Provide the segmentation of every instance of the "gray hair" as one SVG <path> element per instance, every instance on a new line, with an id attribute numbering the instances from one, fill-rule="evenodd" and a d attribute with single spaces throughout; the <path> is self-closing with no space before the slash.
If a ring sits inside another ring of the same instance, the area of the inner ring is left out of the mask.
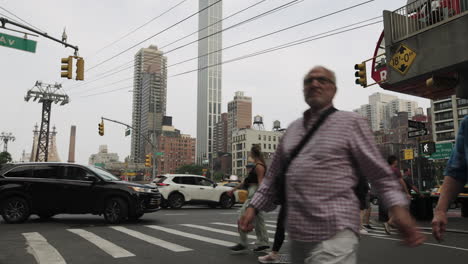
<path id="1" fill-rule="evenodd" d="M 304 80 L 307 76 L 309 74 L 313 71 L 317 69 L 321 69 L 325 71 L 329 74 L 330 74 L 331 78 L 331 82 L 332 80 L 336 88 L 336 76 L 335 72 L 323 66 L 319 65 L 318 66 L 314 66 L 311 70 L 309 70 L 304 78 Z"/>

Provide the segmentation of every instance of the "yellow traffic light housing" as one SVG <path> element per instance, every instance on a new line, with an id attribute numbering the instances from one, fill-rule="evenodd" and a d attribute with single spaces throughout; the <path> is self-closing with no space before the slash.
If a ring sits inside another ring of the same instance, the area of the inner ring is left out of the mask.
<path id="1" fill-rule="evenodd" d="M 70 56 L 67 58 L 62 58 L 61 61 L 62 65 L 61 66 L 62 73 L 61 71 L 61 77 L 64 78 L 72 79 L 73 60 L 73 58 L 74 57 Z"/>
<path id="2" fill-rule="evenodd" d="M 76 80 L 80 80 L 83 81 L 84 79 L 84 59 L 78 56 L 76 66 L 77 67 L 76 72 Z"/>
<path id="3" fill-rule="evenodd" d="M 360 64 L 356 64 L 354 68 L 355 68 L 356 72 L 355 73 L 356 80 L 355 83 L 364 87 L 367 87 L 367 77 L 366 66 L 365 62 L 364 62 Z"/>
<path id="4" fill-rule="evenodd" d="M 152 165 L 152 156 L 151 154 L 147 154 L 145 160 L 145 167 L 151 167 Z"/>
<path id="5" fill-rule="evenodd" d="M 102 120 L 98 125 L 98 132 L 100 136 L 103 136 L 104 134 L 104 123 Z"/>

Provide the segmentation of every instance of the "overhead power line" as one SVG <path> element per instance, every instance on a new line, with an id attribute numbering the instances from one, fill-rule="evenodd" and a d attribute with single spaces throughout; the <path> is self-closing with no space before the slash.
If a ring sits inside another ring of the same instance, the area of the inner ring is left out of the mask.
<path id="1" fill-rule="evenodd" d="M 329 13 L 325 15 L 308 20 L 304 22 L 298 23 L 266 34 L 253 38 L 241 42 L 215 51 L 192 58 L 173 64 L 167 66 L 168 68 L 185 63 L 190 61 L 216 53 L 225 50 L 229 49 L 251 42 L 270 36 L 276 34 L 301 26 L 331 16 L 356 8 L 360 6 L 368 4 L 376 0 L 370 0 L 358 4 Z M 92 82 L 106 78 L 118 73 L 124 71 L 133 67 L 133 64 L 128 67 L 124 68 L 112 73 L 110 73 L 99 78 L 91 81 Z M 152 56 L 154 57 L 145 58 L 145 62 L 150 61 L 153 59 L 157 58 L 157 56 Z M 171 50 L 164 54 L 166 55 L 175 50 Z M 270 12 L 268 11 L 263 14 Z"/>
<path id="2" fill-rule="evenodd" d="M 99 95 L 110 93 L 111 93 L 127 89 L 132 88 L 134 87 L 132 86 L 128 86 L 126 87 L 120 88 L 109 91 L 98 93 L 88 95 L 80 96 L 83 97 L 89 97 Z"/>
<path id="3" fill-rule="evenodd" d="M 246 11 L 268 0 L 262 0 L 260 1 L 255 3 L 247 7 L 228 16 L 224 18 L 223 19 L 209 25 L 192 33 L 187 35 L 161 47 L 160 46 L 161 51 L 162 49 L 180 41 L 194 35 L 199 32 L 217 24 L 221 23 L 223 21 L 233 17 L 234 16 Z M 123 66 L 128 65 L 133 63 L 133 60 L 131 60 L 127 62 L 114 68 L 103 73 L 101 74 L 105 74 L 112 71 L 117 69 Z M 154 58 L 158 56 L 156 56 L 151 58 L 150 59 Z M 305 0 L 301 0 L 301 2 L 303 1 Z"/>
<path id="4" fill-rule="evenodd" d="M 381 23 L 382 21 L 375 22 L 356 27 L 350 29 L 344 30 L 326 35 L 328 33 L 323 33 L 318 36 L 313 36 L 305 38 L 291 42 L 253 53 L 242 56 L 215 64 L 204 67 L 199 68 L 192 70 L 169 76 L 169 78 L 184 75 L 217 66 L 233 62 L 238 61 L 268 53 L 299 45 L 307 43 L 313 41 L 333 36 L 345 33 L 351 31 Z"/>
<path id="5" fill-rule="evenodd" d="M 220 23 L 239 14 L 248 10 L 266 1 L 267 0 L 263 0 L 258 2 L 257 2 L 252 5 L 251 5 L 228 16 L 224 18 L 223 19 L 211 24 L 192 33 L 180 38 L 161 47 L 161 49 L 163 49 L 180 41 L 190 37 L 210 27 Z M 286 8 L 304 1 L 306 0 L 301 0 L 301 1 L 294 3 L 290 4 L 290 6 L 282 7 L 285 8 Z M 280 10 L 275 10 L 278 11 Z"/>
<path id="6" fill-rule="evenodd" d="M 125 38 L 129 36 L 145 26 L 151 23 L 165 15 L 182 4 L 188 0 L 182 0 L 182 1 L 178 3 L 162 13 L 155 17 L 151 19 L 145 23 L 131 31 L 118 39 L 107 45 L 97 51 L 96 51 L 95 55 L 108 48 L 119 42 Z"/>
<path id="7" fill-rule="evenodd" d="M 374 20 L 381 17 L 377 17 L 365 20 L 331 30 L 318 34 L 286 43 L 252 53 L 241 56 L 228 60 L 215 64 L 204 67 L 199 68 L 170 76 L 168 77 L 171 78 L 188 74 L 209 68 L 221 65 L 243 60 L 265 54 L 284 49 L 300 45 L 314 41 L 338 35 L 357 30 L 363 28 L 382 23 L 381 20 L 374 22 L 361 25 L 360 24 Z M 110 93 L 123 89 L 124 88 L 118 89 L 103 92 L 96 94 L 81 96 L 82 97 L 86 97 L 103 94 Z"/>
<path id="8" fill-rule="evenodd" d="M 342 9 L 325 15 L 308 20 L 307 21 L 292 25 L 269 33 L 253 38 L 228 46 L 218 50 L 214 51 L 182 61 L 169 65 L 168 68 L 175 66 L 194 60 L 213 54 L 245 44 L 261 39 L 277 34 L 282 32 L 287 31 L 300 26 L 323 19 L 327 17 L 335 15 L 358 7 L 369 3 L 375 0 L 370 0 L 372 1 L 363 2 L 359 4 Z M 377 17 L 378 18 L 381 16 Z"/>
<path id="9" fill-rule="evenodd" d="M 88 71 L 94 69 L 103 64 L 127 52 L 133 48 L 136 47 L 141 44 L 154 37 L 159 35 L 180 24 L 191 18 L 205 10 L 217 4 L 223 0 L 217 0 L 217 1 L 198 11 L 179 21 L 151 36 L 141 41 L 122 51 L 99 63 L 95 65 L 88 69 Z"/>
<path id="10" fill-rule="evenodd" d="M 220 33 L 236 27 L 246 23 L 251 22 L 262 17 L 272 14 L 283 9 L 288 8 L 296 4 L 305 1 L 303 0 L 294 0 L 287 3 L 269 10 L 261 14 L 242 21 L 228 28 L 224 29 L 217 33 Z M 133 67 L 133 60 L 132 60 L 125 63 L 114 68 L 104 72 L 96 76 L 103 75 L 113 72 L 112 74 L 106 75 L 106 77 L 100 77 L 87 82 L 79 84 L 70 88 L 70 90 L 79 87 L 83 86 L 88 84 L 108 77 Z M 229 16 L 231 17 L 247 10 L 267 0 L 263 0 L 241 10 Z M 144 59 L 144 62 L 150 62 L 159 56 L 150 56 Z M 206 27 L 196 32 L 198 32 L 203 30 L 216 24 L 220 22 L 220 21 L 213 23 Z M 124 69 L 116 70 L 126 65 L 130 65 Z M 194 34 L 193 33 L 186 36 L 186 37 Z M 166 55 L 170 52 L 166 52 L 164 54 Z M 206 38 L 206 37 L 199 39 L 200 40 Z M 118 70 L 115 72 L 113 71 Z"/>
<path id="11" fill-rule="evenodd" d="M 4 10 L 4 11 L 13 16 L 24 23 L 30 26 L 31 27 L 32 27 L 39 31 L 44 32 L 46 32 L 42 30 L 26 21 L 13 13 L 5 8 L 1 6 L 0 5 L 0 9 Z"/>

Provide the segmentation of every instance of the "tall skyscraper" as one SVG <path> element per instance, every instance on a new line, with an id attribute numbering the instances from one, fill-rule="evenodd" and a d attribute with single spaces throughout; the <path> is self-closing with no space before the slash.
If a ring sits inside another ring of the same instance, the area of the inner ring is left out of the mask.
<path id="1" fill-rule="evenodd" d="M 199 13 L 199 29 L 207 28 L 199 32 L 199 38 L 206 38 L 198 42 L 198 53 L 201 57 L 197 60 L 199 69 L 198 74 L 197 115 L 197 163 L 201 163 L 205 160 L 211 161 L 213 157 L 213 153 L 214 143 L 213 139 L 214 135 L 214 126 L 220 119 L 221 113 L 222 91 L 222 69 L 221 65 L 215 65 L 222 62 L 222 53 L 217 51 L 222 48 L 222 33 L 214 34 L 222 30 L 222 1 Z M 216 2 L 216 0 L 199 0 L 199 10 L 207 7 Z M 214 36 L 206 37 L 213 34 Z"/>
<path id="2" fill-rule="evenodd" d="M 252 124 L 252 97 L 245 96 L 243 92 L 239 91 L 235 93 L 234 100 L 228 103 L 228 126 L 227 130 L 228 140 L 227 144 L 228 148 L 228 152 L 232 153 L 231 150 L 231 141 L 232 133 L 237 129 L 246 128 L 250 128 Z"/>
<path id="3" fill-rule="evenodd" d="M 142 137 L 145 136 L 153 141 L 156 137 L 156 134 L 161 131 L 163 118 L 166 113 L 167 81 L 167 59 L 162 52 L 156 46 L 152 45 L 148 48 L 144 48 L 137 52 L 135 56 L 134 84 L 133 95 L 133 104 L 132 125 L 134 129 L 132 134 L 131 149 L 131 158 L 133 162 L 142 162 L 149 149 L 147 141 Z"/>

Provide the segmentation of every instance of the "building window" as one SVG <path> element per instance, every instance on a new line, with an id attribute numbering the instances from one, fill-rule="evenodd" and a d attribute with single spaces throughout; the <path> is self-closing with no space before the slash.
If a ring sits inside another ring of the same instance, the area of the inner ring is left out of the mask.
<path id="1" fill-rule="evenodd" d="M 276 150 L 276 144 L 273 145 L 274 150 Z"/>
<path id="2" fill-rule="evenodd" d="M 451 119 L 453 118 L 453 112 L 451 111 L 448 112 L 438 113 L 435 114 L 435 120 L 437 121 Z"/>
<path id="3" fill-rule="evenodd" d="M 434 106 L 434 110 L 436 111 L 452 108 L 452 101 L 445 101 L 447 102 L 435 103 Z"/>
<path id="4" fill-rule="evenodd" d="M 273 141 L 276 141 L 276 136 L 273 136 Z"/>
<path id="5" fill-rule="evenodd" d="M 268 149 L 272 150 L 271 149 L 271 144 L 268 144 Z"/>
<path id="6" fill-rule="evenodd" d="M 268 141 L 271 141 L 271 136 L 268 136 Z"/>
<path id="7" fill-rule="evenodd" d="M 454 123 L 453 121 L 449 121 L 449 122 L 436 123 L 436 131 L 438 131 L 454 129 Z"/>
<path id="8" fill-rule="evenodd" d="M 258 135 L 258 140 L 261 140 L 261 135 Z"/>
<path id="9" fill-rule="evenodd" d="M 458 110 L 458 118 L 462 118 L 466 116 L 467 114 L 468 116 L 468 109 L 460 109 L 462 110 Z"/>
<path id="10" fill-rule="evenodd" d="M 262 149 L 266 149 L 266 144 L 264 144 L 264 148 Z"/>
<path id="11" fill-rule="evenodd" d="M 264 141 L 266 141 L 266 135 L 264 135 L 263 138 Z"/>
<path id="12" fill-rule="evenodd" d="M 468 99 L 458 99 L 457 101 L 458 107 L 467 106 L 468 106 Z"/>
<path id="13" fill-rule="evenodd" d="M 437 134 L 436 133 L 437 137 L 437 141 L 441 141 L 454 140 L 455 138 L 455 134 L 452 130 L 452 132 L 448 132 Z"/>

